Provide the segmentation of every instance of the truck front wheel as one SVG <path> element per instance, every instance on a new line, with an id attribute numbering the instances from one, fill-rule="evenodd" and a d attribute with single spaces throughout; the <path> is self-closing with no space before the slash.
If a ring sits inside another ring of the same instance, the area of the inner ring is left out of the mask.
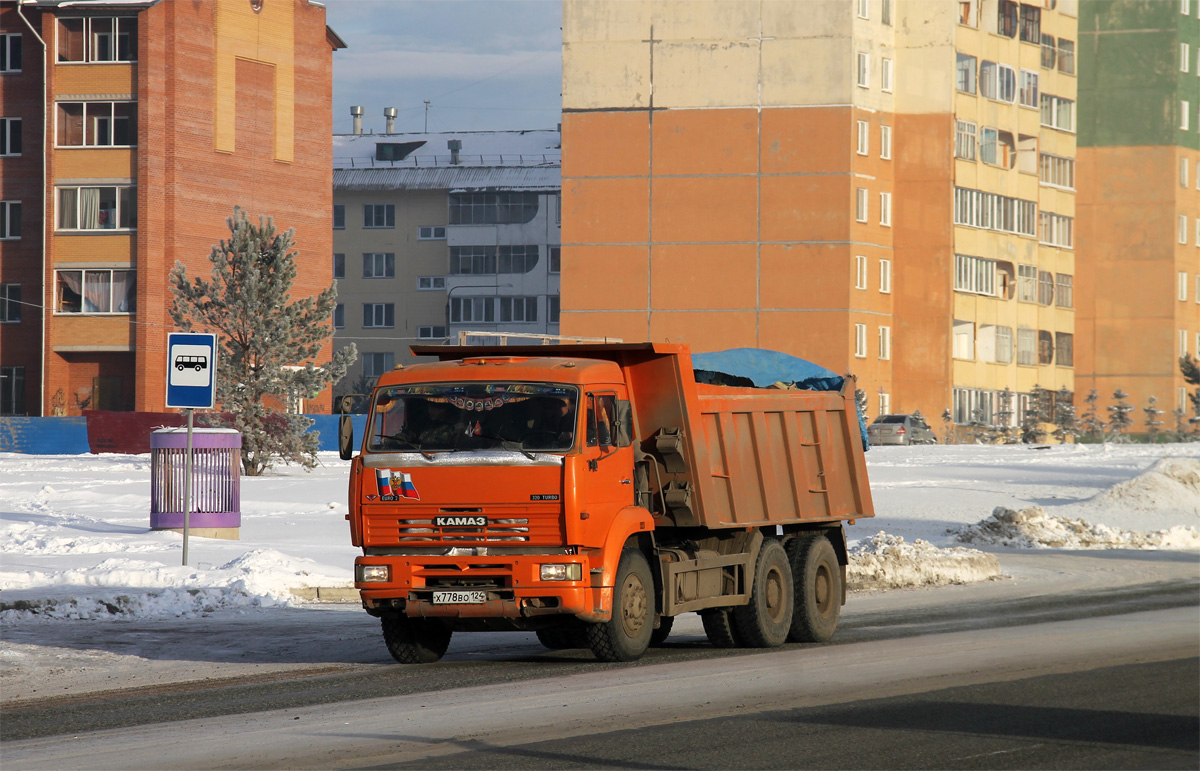
<path id="1" fill-rule="evenodd" d="M 748 647 L 775 647 L 786 641 L 791 627 L 795 602 L 792 572 L 786 550 L 778 540 L 768 539 L 763 542 L 756 562 L 749 604 L 733 608 L 732 615 L 740 636 Z"/>
<path id="2" fill-rule="evenodd" d="M 432 663 L 440 660 L 447 650 L 452 634 L 451 630 L 439 622 L 426 619 L 411 619 L 403 616 L 387 615 L 381 618 L 385 642 L 390 653 L 397 662 L 406 664 Z"/>
<path id="3" fill-rule="evenodd" d="M 588 626 L 588 644 L 598 660 L 610 662 L 636 660 L 645 652 L 649 645 L 652 632 L 655 601 L 652 593 L 654 584 L 649 565 L 641 552 L 632 548 L 626 548 L 622 553 L 618 568 L 613 594 L 613 614 L 609 621 Z"/>
<path id="4" fill-rule="evenodd" d="M 832 545 L 823 534 L 800 535 L 790 541 L 788 550 L 795 581 L 795 610 L 788 639 L 794 642 L 825 642 L 831 639 L 839 623 L 842 591 L 840 567 Z"/>

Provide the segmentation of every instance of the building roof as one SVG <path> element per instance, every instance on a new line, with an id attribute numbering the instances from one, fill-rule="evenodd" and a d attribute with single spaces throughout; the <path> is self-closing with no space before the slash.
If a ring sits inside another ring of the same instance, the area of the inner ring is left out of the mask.
<path id="1" fill-rule="evenodd" d="M 338 191 L 433 190 L 500 190 L 555 191 L 561 188 L 561 167 L 556 163 L 552 166 L 458 166 L 373 168 L 335 169 L 333 173 L 333 188 Z"/>
<path id="2" fill-rule="evenodd" d="M 561 166 L 561 139 L 558 130 L 529 130 L 525 131 L 489 131 L 375 134 L 340 134 L 333 137 L 333 165 L 335 169 L 461 167 L 484 167 Z M 389 154 L 377 149 L 377 145 L 390 145 L 396 160 L 379 160 Z M 455 140 L 460 144 L 456 164 L 448 143 Z"/>

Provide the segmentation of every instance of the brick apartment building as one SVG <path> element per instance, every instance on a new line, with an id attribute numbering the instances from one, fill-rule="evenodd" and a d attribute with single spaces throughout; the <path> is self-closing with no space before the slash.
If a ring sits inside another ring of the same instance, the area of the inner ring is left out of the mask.
<path id="1" fill-rule="evenodd" d="M 1075 44 L 1078 30 L 1076 0 L 818 0 L 789 2 L 568 0 L 564 5 L 562 281 L 562 334 L 689 342 L 697 350 L 750 346 L 781 350 L 860 377 L 871 415 L 919 410 L 934 421 L 949 407 L 955 422 L 995 421 L 1004 389 L 1015 395 L 1009 422 L 1016 423 L 1033 387 L 1074 389 Z"/>
<path id="2" fill-rule="evenodd" d="M 166 379 L 165 342 L 171 330 L 168 273 L 179 259 L 192 275 L 208 276 L 210 248 L 229 233 L 225 224 L 235 205 L 296 230 L 299 273 L 292 296 L 309 296 L 328 286 L 331 245 L 331 113 L 332 51 L 345 46 L 325 24 L 325 7 L 309 0 L 212 0 L 198 1 L 0 2 L 0 315 L 0 414 L 77 415 L 84 409 L 161 411 Z M 327 392 L 307 405 L 307 412 L 329 411 Z"/>

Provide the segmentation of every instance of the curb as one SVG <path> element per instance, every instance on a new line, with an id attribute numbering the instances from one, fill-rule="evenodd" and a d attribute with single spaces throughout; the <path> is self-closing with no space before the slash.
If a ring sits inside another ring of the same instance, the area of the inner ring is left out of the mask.
<path id="1" fill-rule="evenodd" d="M 316 602 L 339 603 L 360 603 L 360 592 L 352 587 L 295 587 L 289 589 L 292 595 L 303 600 Z"/>

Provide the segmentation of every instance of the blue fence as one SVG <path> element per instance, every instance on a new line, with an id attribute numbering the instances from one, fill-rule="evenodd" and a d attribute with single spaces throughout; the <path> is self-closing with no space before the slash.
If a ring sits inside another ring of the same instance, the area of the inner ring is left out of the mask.
<path id="1" fill-rule="evenodd" d="M 0 452 L 9 452 L 40 455 L 73 454 L 88 454 L 90 450 L 86 418 L 81 417 L 0 417 Z M 324 451 L 337 451 L 338 415 L 308 415 L 315 422 L 310 431 L 319 431 L 319 450 Z M 366 420 L 364 415 L 352 415 L 356 447 L 365 430 Z"/>

